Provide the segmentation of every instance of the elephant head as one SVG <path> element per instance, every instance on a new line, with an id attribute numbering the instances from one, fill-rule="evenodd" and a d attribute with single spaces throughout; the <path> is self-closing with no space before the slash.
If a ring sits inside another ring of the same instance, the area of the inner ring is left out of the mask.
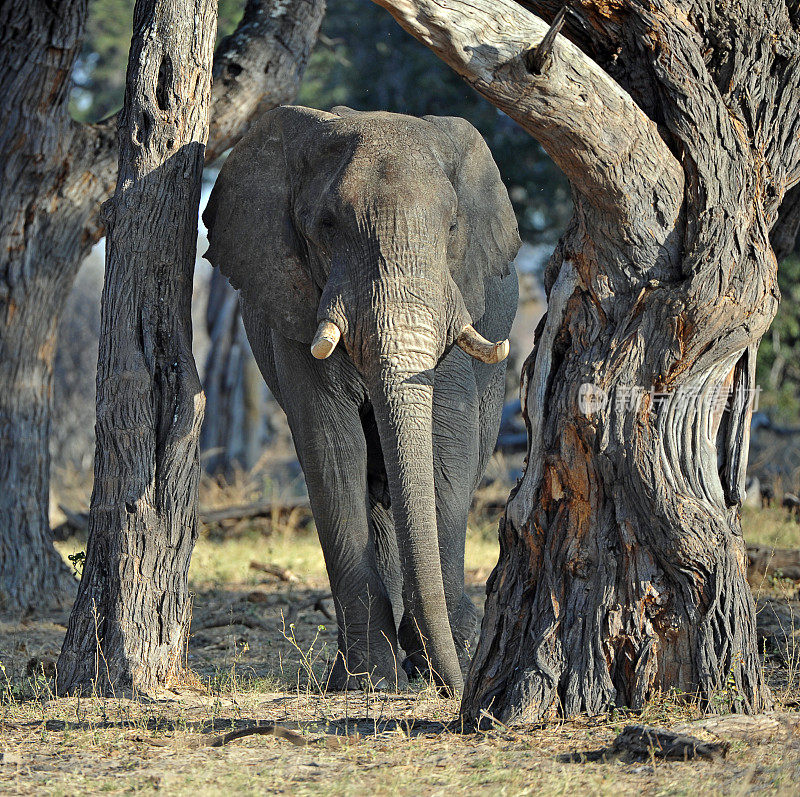
<path id="1" fill-rule="evenodd" d="M 383 451 L 403 571 L 405 601 L 427 646 L 433 668 L 446 686 L 460 688 L 462 677 L 446 610 L 437 540 L 432 449 L 433 372 L 438 361 L 454 344 L 485 362 L 497 362 L 507 356 L 507 341 L 496 344 L 483 339 L 472 326 L 484 315 L 484 283 L 489 279 L 504 276 L 520 245 L 516 222 L 504 185 L 485 142 L 470 124 L 459 118 L 427 117 L 420 119 L 382 112 L 361 113 L 338 107 L 330 113 L 286 105 L 264 114 L 230 155 L 219 176 L 203 218 L 209 230 L 210 248 L 206 255 L 241 290 L 243 303 L 259 307 L 259 316 L 282 335 L 309 344 L 315 357 L 326 358 L 342 346 L 362 376 L 374 410 Z"/>

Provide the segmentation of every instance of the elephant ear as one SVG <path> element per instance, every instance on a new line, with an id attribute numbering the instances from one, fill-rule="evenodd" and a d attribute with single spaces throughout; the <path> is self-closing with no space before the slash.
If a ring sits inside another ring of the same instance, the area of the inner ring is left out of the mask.
<path id="1" fill-rule="evenodd" d="M 307 133 L 309 128 L 319 124 L 327 114 L 293 106 L 284 106 L 269 111 L 256 122 L 231 152 L 220 172 L 203 215 L 203 220 L 208 230 L 210 246 L 204 257 L 227 276 L 233 286 L 241 291 L 243 301 L 252 307 L 272 327 L 287 337 L 306 343 L 311 343 L 317 324 L 316 315 L 321 293 L 313 281 L 304 258 L 304 247 L 295 230 L 291 215 L 291 189 L 284 150 L 284 140 L 290 142 Z"/>
<path id="2" fill-rule="evenodd" d="M 425 120 L 436 126 L 446 138 L 448 153 L 443 153 L 443 158 L 458 199 L 458 218 L 454 251 L 451 261 L 452 276 L 462 294 L 465 306 L 473 322 L 477 322 L 485 312 L 485 280 L 492 278 L 500 278 L 509 274 L 509 266 L 516 256 L 521 244 L 516 218 L 507 191 L 488 147 L 478 131 L 466 120 L 456 117 L 424 116 Z"/>

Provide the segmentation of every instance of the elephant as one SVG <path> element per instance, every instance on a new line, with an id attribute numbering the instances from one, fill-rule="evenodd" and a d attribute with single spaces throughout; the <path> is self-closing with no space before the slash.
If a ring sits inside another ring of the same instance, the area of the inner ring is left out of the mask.
<path id="1" fill-rule="evenodd" d="M 459 118 L 356 111 L 340 106 L 329 112 L 283 105 L 262 115 L 233 149 L 218 176 L 203 217 L 211 243 L 205 257 L 238 289 L 245 330 L 265 381 L 286 414 L 307 487 L 336 610 L 339 650 L 328 672 L 328 689 L 400 689 L 412 675 L 427 674 L 444 691 L 459 692 L 469 661 L 468 647 L 477 630 L 477 611 L 465 592 L 464 555 L 469 504 L 495 446 L 503 400 L 505 361 L 518 293 L 513 261 L 521 243 L 511 202 L 487 145 L 473 126 Z"/>

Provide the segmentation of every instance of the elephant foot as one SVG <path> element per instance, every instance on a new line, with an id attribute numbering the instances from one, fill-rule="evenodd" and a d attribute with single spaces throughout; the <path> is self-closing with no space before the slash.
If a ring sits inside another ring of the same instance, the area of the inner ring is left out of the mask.
<path id="1" fill-rule="evenodd" d="M 462 674 L 466 677 L 471 661 L 471 651 L 474 645 L 477 629 L 477 609 L 466 594 L 462 594 L 457 610 L 450 617 L 451 628 Z M 409 679 L 418 679 L 431 680 L 432 676 L 429 658 L 424 650 L 415 622 L 408 620 L 408 615 L 404 615 L 399 627 L 400 643 L 407 654 L 402 666 Z M 434 677 L 433 681 L 439 681 Z"/>
<path id="2" fill-rule="evenodd" d="M 431 671 L 428 659 L 420 652 L 415 652 L 405 658 L 402 664 L 402 668 L 407 676 L 409 680 L 423 679 L 424 680 L 430 680 L 431 676 Z"/>
<path id="3" fill-rule="evenodd" d="M 423 650 L 417 650 L 406 656 L 402 664 L 402 668 L 409 680 L 421 679 L 427 681 L 432 681 L 436 684 L 441 684 L 442 680 L 432 672 L 429 659 Z M 471 660 L 470 655 L 465 645 L 456 641 L 456 650 L 462 675 L 466 677 Z"/>
<path id="4" fill-rule="evenodd" d="M 351 664 L 346 665 L 343 654 L 339 651 L 325 681 L 326 691 L 358 691 L 395 692 L 404 690 L 408 688 L 408 678 L 405 671 L 400 667 L 395 668 L 394 659 L 388 665 L 374 664 L 369 668 L 363 663 L 354 665 L 351 655 Z"/>

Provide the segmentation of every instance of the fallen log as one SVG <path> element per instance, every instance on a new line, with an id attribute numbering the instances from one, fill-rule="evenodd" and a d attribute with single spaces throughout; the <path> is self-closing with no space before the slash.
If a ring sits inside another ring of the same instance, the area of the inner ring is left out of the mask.
<path id="1" fill-rule="evenodd" d="M 754 715 L 734 714 L 708 717 L 675 726 L 672 730 L 677 733 L 707 733 L 716 739 L 745 741 L 750 744 L 757 744 L 795 738 L 800 727 L 800 714 L 784 712 L 772 712 Z"/>
<path id="2" fill-rule="evenodd" d="M 181 743 L 173 739 L 134 737 L 157 747 L 184 747 L 190 749 L 196 749 L 204 747 L 220 747 L 238 739 L 253 735 L 263 735 L 285 740 L 296 746 L 304 747 L 319 744 L 329 749 L 337 749 L 347 745 L 350 741 L 360 741 L 360 736 L 356 734 L 345 736 L 340 736 L 333 734 L 325 734 L 308 737 L 283 727 L 272 721 L 237 729 L 221 735 L 188 739 Z"/>
<path id="3" fill-rule="evenodd" d="M 276 501 L 262 501 L 219 508 L 200 507 L 198 514 L 200 522 L 206 526 L 212 526 L 227 522 L 271 518 L 277 520 L 284 519 L 294 514 L 297 521 L 308 521 L 311 517 L 310 503 L 306 497 L 297 499 Z M 53 538 L 58 541 L 63 541 L 78 533 L 86 533 L 88 529 L 89 512 L 74 512 L 59 504 L 60 510 L 66 518 L 63 522 L 52 529 Z"/>
<path id="4" fill-rule="evenodd" d="M 730 745 L 727 741 L 719 741 L 707 742 L 684 732 L 644 725 L 627 725 L 614 741 L 613 750 L 617 753 L 627 753 L 637 757 L 646 758 L 650 756 L 668 760 L 688 760 L 696 758 L 715 760 L 725 757 Z"/>
<path id="5" fill-rule="evenodd" d="M 65 520 L 53 528 L 51 532 L 54 540 L 59 541 L 64 541 L 70 538 L 74 534 L 88 531 L 88 512 L 72 512 L 62 505 L 59 505 L 59 509 L 65 516 Z"/>
<path id="6" fill-rule="evenodd" d="M 619 759 L 638 760 L 654 758 L 670 760 L 689 760 L 698 758 L 713 761 L 724 758 L 729 750 L 732 740 L 742 741 L 752 745 L 796 739 L 800 725 L 800 714 L 771 712 L 754 715 L 733 714 L 729 715 L 715 715 L 665 728 L 638 724 L 627 725 L 608 747 L 592 750 L 572 752 L 558 756 L 558 760 L 567 763 L 581 763 Z"/>
<path id="7" fill-rule="evenodd" d="M 228 521 L 234 521 L 267 517 L 284 517 L 295 512 L 308 517 L 312 516 L 308 498 L 300 498 L 295 500 L 264 501 L 213 509 L 200 507 L 199 518 L 204 525 L 212 525 Z"/>
<path id="8" fill-rule="evenodd" d="M 282 581 L 292 583 L 299 583 L 301 580 L 294 572 L 289 569 L 279 565 L 271 563 L 262 563 L 255 561 L 251 561 L 249 567 L 251 569 L 271 575 Z"/>
<path id="9" fill-rule="evenodd" d="M 747 577 L 751 587 L 758 587 L 765 576 L 770 575 L 775 575 L 792 580 L 800 580 L 800 550 L 774 548 L 770 546 L 747 545 L 748 569 Z"/>

